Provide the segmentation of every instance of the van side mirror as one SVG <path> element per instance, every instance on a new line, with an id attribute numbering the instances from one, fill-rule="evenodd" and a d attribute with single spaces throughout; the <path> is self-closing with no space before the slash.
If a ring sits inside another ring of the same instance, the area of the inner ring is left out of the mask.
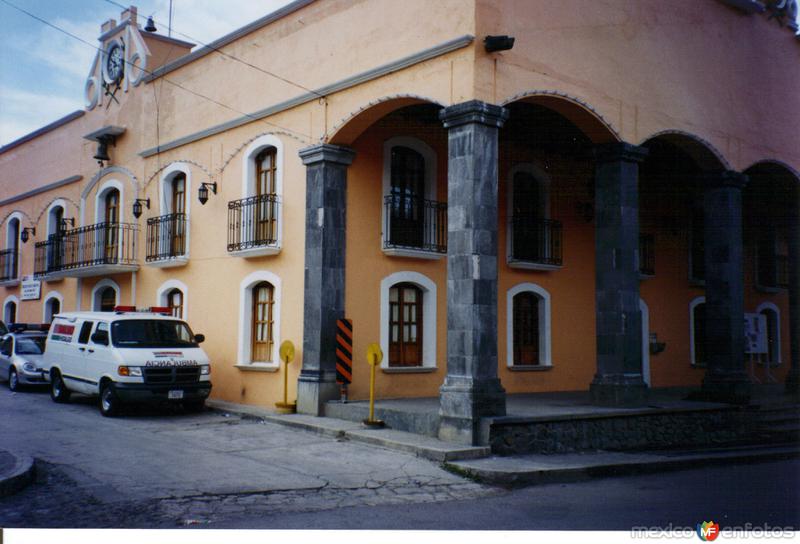
<path id="1" fill-rule="evenodd" d="M 97 331 L 91 335 L 91 339 L 93 343 L 100 345 L 108 345 L 109 341 L 108 332 L 106 331 Z"/>
<path id="2" fill-rule="evenodd" d="M 205 341 L 205 336 L 202 334 L 195 334 L 194 337 L 194 341 L 199 344 Z"/>

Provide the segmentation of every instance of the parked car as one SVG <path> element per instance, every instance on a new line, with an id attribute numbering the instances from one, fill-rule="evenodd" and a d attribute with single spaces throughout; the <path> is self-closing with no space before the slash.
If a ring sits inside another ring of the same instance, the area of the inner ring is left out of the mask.
<path id="1" fill-rule="evenodd" d="M 180 402 L 189 410 L 201 410 L 211 390 L 209 358 L 198 345 L 205 340 L 203 335 L 193 333 L 187 323 L 171 316 L 155 313 L 126 310 L 112 312 L 74 312 L 57 314 L 48 334 L 43 365 L 50 383 L 51 398 L 58 403 L 68 402 L 72 392 L 99 396 L 100 413 L 105 416 L 116 416 L 125 402 Z"/>
<path id="2" fill-rule="evenodd" d="M 11 391 L 17 391 L 25 385 L 39 385 L 47 383 L 42 370 L 42 361 L 47 333 L 41 330 L 32 330 L 12 326 L 12 330 L 17 331 L 3 335 L 0 339 L 0 379 L 6 380 Z"/>

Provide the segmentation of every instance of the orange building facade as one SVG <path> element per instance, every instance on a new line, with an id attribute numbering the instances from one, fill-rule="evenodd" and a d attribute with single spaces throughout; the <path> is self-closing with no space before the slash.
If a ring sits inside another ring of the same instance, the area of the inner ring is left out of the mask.
<path id="1" fill-rule="evenodd" d="M 748 383 L 797 383 L 800 358 L 798 300 L 800 148 L 795 140 L 800 120 L 800 43 L 782 8 L 754 1 L 636 2 L 443 0 L 439 2 L 299 0 L 203 48 L 141 30 L 134 7 L 102 26 L 100 50 L 86 82 L 86 108 L 0 149 L 0 214 L 2 225 L 0 296 L 4 321 L 46 322 L 57 311 L 112 309 L 114 305 L 168 306 L 206 336 L 216 399 L 270 406 L 284 394 L 277 346 L 289 339 L 298 347 L 288 383 L 301 412 L 321 414 L 323 403 L 340 395 L 335 379 L 336 318 L 350 318 L 354 328 L 353 400 L 368 397 L 367 344 L 379 343 L 384 353 L 376 394 L 382 398 L 441 396 L 442 437 L 470 442 L 480 416 L 504 414 L 505 394 L 591 389 L 600 404 L 641 404 L 649 387 L 694 387 L 707 398 L 745 399 Z M 745 333 L 764 328 L 744 353 Z"/>

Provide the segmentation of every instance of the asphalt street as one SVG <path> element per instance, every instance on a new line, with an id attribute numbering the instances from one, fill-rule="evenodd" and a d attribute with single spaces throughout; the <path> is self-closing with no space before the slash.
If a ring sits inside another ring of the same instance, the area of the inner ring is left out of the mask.
<path id="1" fill-rule="evenodd" d="M 187 414 L 179 410 L 158 409 L 138 410 L 116 419 L 101 418 L 93 401 L 78 398 L 67 406 L 53 404 L 45 392 L 12 393 L 0 389 L 0 447 L 31 455 L 39 460 L 38 482 L 14 496 L 0 499 L 0 527 L 60 527 L 326 529 L 566 530 L 629 530 L 633 527 L 693 527 L 700 521 L 716 520 L 722 526 L 743 526 L 800 527 L 800 460 L 704 468 L 648 475 L 600 479 L 577 483 L 545 485 L 510 491 L 477 484 L 441 470 L 436 464 L 401 452 L 328 438 L 246 418 L 214 412 Z"/>

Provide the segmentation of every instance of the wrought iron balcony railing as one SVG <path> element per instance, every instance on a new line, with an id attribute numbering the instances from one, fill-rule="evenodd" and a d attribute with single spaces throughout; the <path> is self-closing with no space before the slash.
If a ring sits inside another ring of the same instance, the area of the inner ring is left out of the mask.
<path id="1" fill-rule="evenodd" d="M 187 232 L 187 218 L 185 213 L 174 213 L 147 219 L 146 258 L 147 262 L 159 261 L 173 259 L 184 256 L 186 252 Z"/>
<path id="2" fill-rule="evenodd" d="M 18 263 L 19 251 L 15 248 L 0 251 L 0 282 L 3 282 L 18 279 Z"/>
<path id="3" fill-rule="evenodd" d="M 136 224 L 118 223 L 99 223 L 66 231 L 59 234 L 51 235 L 47 241 L 36 243 L 34 275 L 39 277 L 68 270 L 110 265 L 120 265 L 127 266 L 136 265 L 136 240 L 137 228 Z"/>
<path id="4" fill-rule="evenodd" d="M 447 252 L 447 203 L 399 195 L 389 195 L 384 198 L 384 236 L 383 245 L 384 249 L 407 249 L 442 254 Z"/>
<path id="5" fill-rule="evenodd" d="M 651 234 L 641 234 L 639 241 L 639 271 L 641 275 L 648 276 L 655 276 L 655 237 Z"/>
<path id="6" fill-rule="evenodd" d="M 541 265 L 562 266 L 562 225 L 560 221 L 544 219 L 528 215 L 514 215 L 510 221 L 510 255 L 511 261 Z"/>
<path id="7" fill-rule="evenodd" d="M 246 250 L 277 244 L 278 236 L 280 209 L 280 201 L 278 196 L 273 194 L 266 194 L 228 202 L 228 229 L 227 248 L 229 252 Z"/>

